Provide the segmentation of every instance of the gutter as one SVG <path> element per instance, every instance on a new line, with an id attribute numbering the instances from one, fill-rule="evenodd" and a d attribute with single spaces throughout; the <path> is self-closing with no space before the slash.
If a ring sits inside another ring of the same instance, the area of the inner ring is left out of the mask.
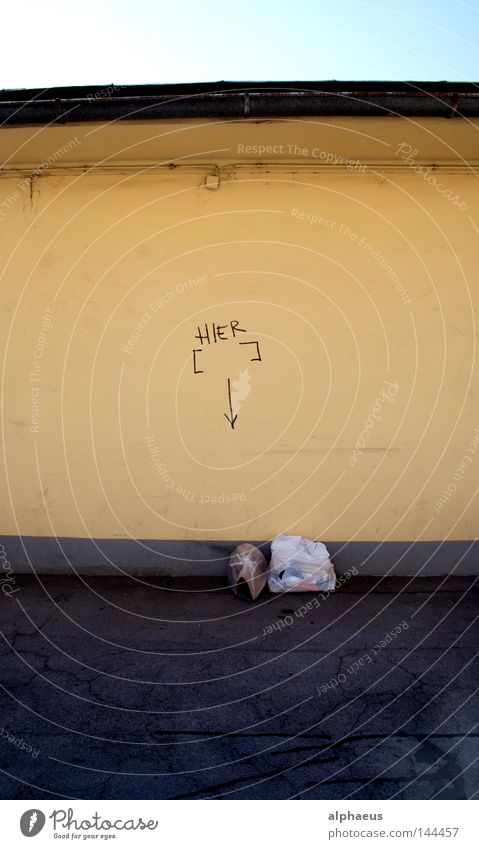
<path id="1" fill-rule="evenodd" d="M 350 82 L 220 83 L 165 85 L 84 87 L 48 89 L 6 90 L 0 92 L 0 124 L 9 126 L 125 120 L 218 119 L 251 120 L 286 118 L 342 116 L 386 117 L 479 117 L 479 83 L 364 83 Z"/>

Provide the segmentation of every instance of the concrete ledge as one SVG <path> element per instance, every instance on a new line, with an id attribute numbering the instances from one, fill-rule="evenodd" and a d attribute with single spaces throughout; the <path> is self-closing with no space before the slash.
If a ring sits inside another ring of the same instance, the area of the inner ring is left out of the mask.
<path id="1" fill-rule="evenodd" d="M 37 573 L 58 575 L 79 573 L 83 575 L 194 576 L 217 576 L 225 574 L 230 553 L 239 541 L 211 541 L 96 539 L 0 536 L 0 575 L 10 569 L 19 574 Z M 397 542 L 349 542 L 325 541 L 339 576 L 354 566 L 360 575 L 383 576 L 408 576 L 479 575 L 479 540 L 461 540 L 457 541 Z M 251 541 L 261 548 L 268 560 L 270 556 L 270 542 Z"/>

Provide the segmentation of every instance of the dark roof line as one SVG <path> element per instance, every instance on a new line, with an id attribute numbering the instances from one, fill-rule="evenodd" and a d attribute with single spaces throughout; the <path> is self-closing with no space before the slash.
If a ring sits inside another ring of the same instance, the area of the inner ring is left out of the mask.
<path id="1" fill-rule="evenodd" d="M 334 115 L 433 117 L 479 117 L 479 82 L 356 82 L 318 81 L 258 82 L 222 82 L 155 85 L 113 85 L 0 91 L 0 123 L 9 125 L 63 123 L 94 121 L 196 118 L 265 119 L 279 117 L 316 117 Z"/>

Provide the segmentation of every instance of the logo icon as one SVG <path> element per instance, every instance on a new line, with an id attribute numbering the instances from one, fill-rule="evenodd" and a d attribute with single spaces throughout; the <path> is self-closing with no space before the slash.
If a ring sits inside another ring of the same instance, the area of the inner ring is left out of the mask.
<path id="1" fill-rule="evenodd" d="M 37 835 L 41 831 L 45 824 L 46 819 L 44 813 L 38 809 L 30 809 L 23 813 L 20 820 L 20 828 L 23 835 L 27 837 L 32 837 Z"/>

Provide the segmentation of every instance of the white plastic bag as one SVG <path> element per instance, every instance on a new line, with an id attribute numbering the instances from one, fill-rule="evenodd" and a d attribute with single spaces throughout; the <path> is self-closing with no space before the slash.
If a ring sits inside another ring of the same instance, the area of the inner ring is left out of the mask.
<path id="1" fill-rule="evenodd" d="M 334 568 L 330 560 L 328 551 L 325 545 L 299 536 L 280 535 L 273 540 L 271 547 L 272 554 L 268 579 L 268 587 L 271 592 L 293 591 L 297 592 L 314 591 L 330 591 L 334 589 L 336 581 Z"/>
<path id="2" fill-rule="evenodd" d="M 230 557 L 228 568 L 228 579 L 229 585 L 235 595 L 246 600 L 255 600 L 267 584 L 267 564 L 263 553 L 252 544 L 244 543 L 236 547 Z"/>

